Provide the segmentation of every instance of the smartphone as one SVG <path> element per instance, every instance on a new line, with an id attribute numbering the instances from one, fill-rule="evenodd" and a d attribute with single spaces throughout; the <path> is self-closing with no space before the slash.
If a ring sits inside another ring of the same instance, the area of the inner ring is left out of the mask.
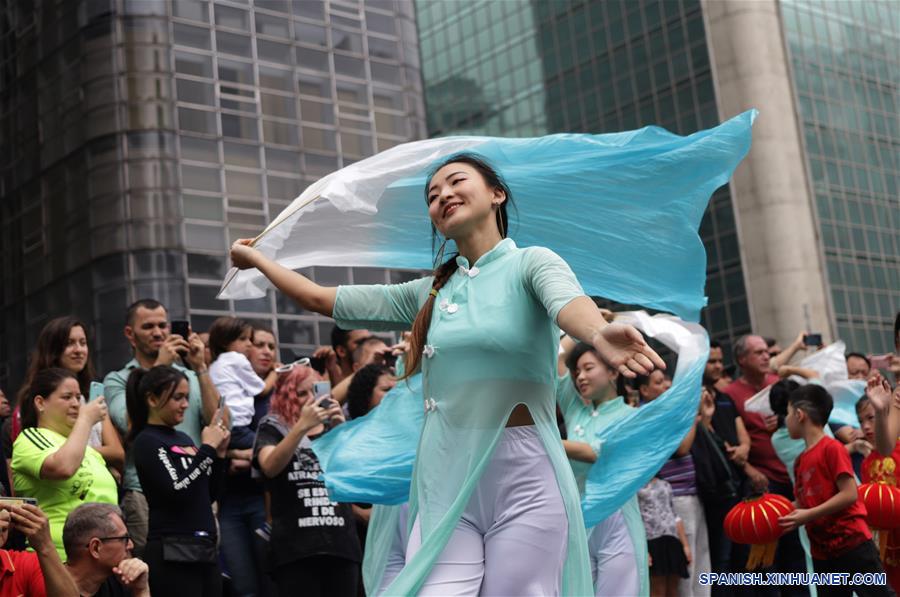
<path id="1" fill-rule="evenodd" d="M 0 507 L 5 506 L 20 506 L 23 504 L 30 504 L 36 506 L 38 502 L 36 498 L 27 497 L 9 496 L 0 497 Z"/>
<path id="2" fill-rule="evenodd" d="M 317 399 L 322 396 L 329 394 L 331 391 L 331 384 L 327 381 L 320 381 L 313 384 L 313 390 L 314 398 Z M 332 400 L 326 399 L 319 404 L 323 408 L 330 408 L 334 403 Z"/>
<path id="3" fill-rule="evenodd" d="M 869 358 L 871 365 L 872 369 L 886 370 L 890 369 L 891 360 L 893 355 L 890 353 L 882 355 L 870 355 Z"/>
<path id="4" fill-rule="evenodd" d="M 822 343 L 822 333 L 813 333 L 811 334 L 805 334 L 803 341 L 805 346 L 814 347 L 819 347 Z"/>
<path id="5" fill-rule="evenodd" d="M 185 320 L 173 320 L 170 325 L 171 333 L 181 336 L 183 339 L 187 340 L 190 334 L 190 325 L 189 321 Z"/>
<path id="6" fill-rule="evenodd" d="M 91 382 L 90 387 L 89 402 L 92 402 L 104 394 L 104 385 L 99 382 Z"/>

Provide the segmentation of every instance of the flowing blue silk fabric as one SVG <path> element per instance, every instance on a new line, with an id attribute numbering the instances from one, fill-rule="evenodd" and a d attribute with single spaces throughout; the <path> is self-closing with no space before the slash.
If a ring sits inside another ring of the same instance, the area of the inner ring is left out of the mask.
<path id="1" fill-rule="evenodd" d="M 400 382 L 384 396 L 379 406 L 364 416 L 342 424 L 312 442 L 312 448 L 320 462 L 329 496 L 336 501 L 394 505 L 407 502 L 416 450 L 422 428 L 424 417 L 421 374 L 417 374 Z"/>
<path id="2" fill-rule="evenodd" d="M 682 137 L 656 127 L 611 134 L 559 134 L 536 138 L 448 137 L 405 143 L 355 163 L 314 182 L 259 237 L 256 248 L 279 263 L 293 269 L 311 266 L 369 266 L 416 269 L 432 269 L 431 237 L 424 192 L 426 177 L 435 165 L 460 152 L 473 152 L 492 162 L 510 186 L 517 209 L 512 210 L 509 235 L 520 247 L 544 246 L 558 253 L 570 266 L 588 294 L 672 313 L 687 321 L 697 321 L 704 304 L 705 252 L 697 231 L 712 192 L 724 184 L 750 147 L 752 122 L 758 112 L 750 110 L 713 128 Z M 231 272 L 220 293 L 220 298 L 251 298 L 263 296 L 270 283 L 255 269 Z"/>

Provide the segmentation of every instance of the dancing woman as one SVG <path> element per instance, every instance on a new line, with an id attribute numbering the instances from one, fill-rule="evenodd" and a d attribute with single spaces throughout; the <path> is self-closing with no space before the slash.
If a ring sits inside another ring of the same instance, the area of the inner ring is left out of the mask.
<path id="1" fill-rule="evenodd" d="M 665 365 L 632 326 L 607 323 L 593 301 L 585 295 L 567 264 L 551 250 L 536 247 L 520 249 L 506 236 L 511 193 L 498 174 L 480 158 L 463 153 L 442 163 L 427 180 L 426 201 L 433 229 L 456 244 L 460 253 L 437 267 L 433 276 L 398 285 L 322 287 L 251 249 L 249 240 L 237 241 L 230 252 L 234 265 L 242 269 L 255 267 L 303 308 L 334 317 L 342 328 L 405 329 L 412 325 L 409 373 L 422 369 L 426 416 L 419 446 L 410 497 L 410 519 L 414 520 L 405 567 L 387 589 L 388 594 L 446 594 L 525 595 L 592 594 L 585 532 L 577 488 L 555 426 L 555 393 L 558 329 L 591 344 L 601 358 L 629 378 Z"/>

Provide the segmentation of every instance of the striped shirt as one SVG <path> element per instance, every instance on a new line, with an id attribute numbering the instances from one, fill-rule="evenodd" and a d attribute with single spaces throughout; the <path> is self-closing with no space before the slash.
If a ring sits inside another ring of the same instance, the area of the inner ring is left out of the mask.
<path id="1" fill-rule="evenodd" d="M 695 470 L 693 458 L 690 454 L 680 457 L 674 456 L 663 465 L 658 474 L 659 477 L 667 481 L 672 487 L 673 496 L 697 495 L 697 488 Z"/>

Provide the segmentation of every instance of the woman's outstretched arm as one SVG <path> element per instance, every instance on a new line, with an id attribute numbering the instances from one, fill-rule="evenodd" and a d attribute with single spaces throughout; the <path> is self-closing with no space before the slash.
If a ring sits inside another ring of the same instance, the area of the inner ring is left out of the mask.
<path id="1" fill-rule="evenodd" d="M 304 276 L 280 265 L 250 246 L 252 239 L 239 239 L 232 246 L 230 253 L 233 265 L 239 269 L 257 268 L 276 288 L 292 299 L 303 309 L 316 312 L 331 317 L 333 312 L 337 291 L 336 287 L 323 287 L 313 282 Z"/>
<path id="2" fill-rule="evenodd" d="M 601 311 L 589 297 L 583 296 L 571 301 L 559 311 L 557 322 L 560 328 L 569 335 L 592 345 L 606 362 L 626 377 L 633 378 L 637 374 L 649 374 L 654 368 L 665 369 L 665 363 L 646 342 L 639 331 L 631 325 L 619 323 L 607 323 Z"/>

